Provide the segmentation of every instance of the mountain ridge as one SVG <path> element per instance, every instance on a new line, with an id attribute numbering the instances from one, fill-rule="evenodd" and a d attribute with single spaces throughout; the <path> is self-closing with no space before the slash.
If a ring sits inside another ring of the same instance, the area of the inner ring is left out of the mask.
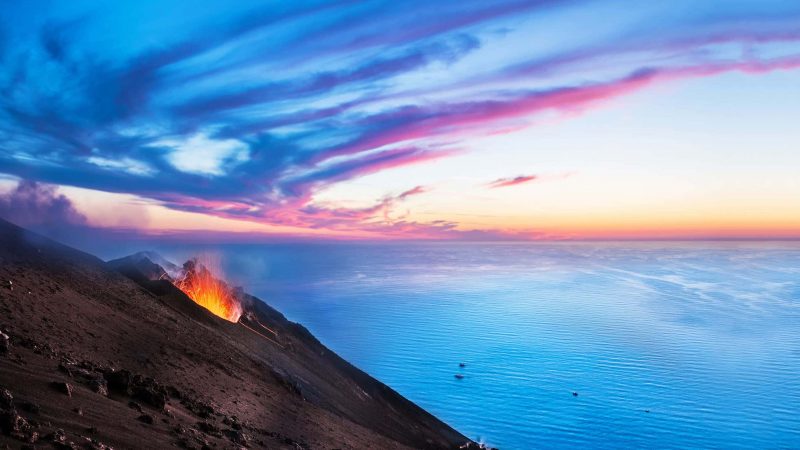
<path id="1" fill-rule="evenodd" d="M 161 267 L 145 255 L 107 262 L 0 220 L 0 328 L 8 337 L 8 350 L 0 358 L 0 385 L 14 398 L 5 408 L 0 445 L 19 445 L 20 440 L 92 446 L 106 445 L 118 448 L 160 448 L 164 446 L 234 448 L 408 448 L 452 449 L 476 444 L 402 396 L 330 351 L 302 326 L 292 322 L 261 300 L 240 291 L 247 310 L 239 323 L 227 322 L 196 304 L 167 280 L 152 279 Z M 34 404 L 36 412 L 25 412 L 20 405 Z"/>

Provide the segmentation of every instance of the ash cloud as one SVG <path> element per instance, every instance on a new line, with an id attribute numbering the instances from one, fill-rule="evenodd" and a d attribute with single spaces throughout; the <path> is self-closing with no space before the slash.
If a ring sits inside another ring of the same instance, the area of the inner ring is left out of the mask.
<path id="1" fill-rule="evenodd" d="M 39 231 L 54 237 L 62 237 L 66 233 L 88 227 L 88 219 L 76 209 L 71 200 L 58 192 L 55 186 L 43 184 L 28 180 L 21 180 L 14 189 L 0 196 L 0 217 L 21 226 Z"/>

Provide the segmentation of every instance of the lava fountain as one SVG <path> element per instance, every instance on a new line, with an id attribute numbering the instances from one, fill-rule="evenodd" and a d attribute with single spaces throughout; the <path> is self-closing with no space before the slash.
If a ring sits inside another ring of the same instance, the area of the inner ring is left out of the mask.
<path id="1" fill-rule="evenodd" d="M 232 289 L 223 281 L 215 277 L 208 265 L 214 265 L 207 261 L 199 262 L 196 257 L 184 263 L 181 273 L 174 279 L 173 284 L 180 289 L 195 302 L 216 315 L 229 321 L 236 323 L 242 314 L 242 305 Z M 220 272 L 216 267 L 215 272 Z"/>

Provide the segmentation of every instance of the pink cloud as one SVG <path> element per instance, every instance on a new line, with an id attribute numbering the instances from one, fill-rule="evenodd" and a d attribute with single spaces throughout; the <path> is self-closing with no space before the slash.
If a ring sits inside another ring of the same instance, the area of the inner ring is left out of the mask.
<path id="1" fill-rule="evenodd" d="M 540 179 L 538 175 L 522 175 L 517 177 L 509 178 L 501 178 L 488 183 L 489 188 L 496 188 L 513 186 L 530 182 Z"/>
<path id="2" fill-rule="evenodd" d="M 624 77 L 607 82 L 529 91 L 513 97 L 481 101 L 441 104 L 428 108 L 409 106 L 365 118 L 363 125 L 375 130 L 350 143 L 320 154 L 314 161 L 319 162 L 338 156 L 363 152 L 380 147 L 409 141 L 446 136 L 451 138 L 496 132 L 497 128 L 508 128 L 508 121 L 528 118 L 536 114 L 547 111 L 556 111 L 572 115 L 579 114 L 617 98 L 653 84 L 695 77 L 705 77 L 733 71 L 749 73 L 763 73 L 779 70 L 788 70 L 800 67 L 800 55 L 772 60 L 753 60 L 741 62 L 722 62 L 693 66 L 670 68 L 661 67 L 640 69 Z"/>
<path id="3" fill-rule="evenodd" d="M 428 190 L 426 187 L 422 186 L 417 186 L 400 194 L 397 198 L 400 199 L 404 199 L 410 196 L 421 194 L 427 192 Z"/>
<path id="4" fill-rule="evenodd" d="M 417 187 L 393 197 L 387 197 L 368 207 L 356 208 L 316 205 L 312 202 L 315 190 L 332 183 L 387 169 L 447 156 L 453 152 L 420 149 L 416 147 L 400 147 L 378 152 L 365 153 L 377 147 L 399 144 L 403 141 L 490 131 L 492 127 L 549 110 L 559 111 L 570 115 L 577 114 L 653 84 L 694 77 L 705 77 L 733 71 L 757 73 L 800 68 L 800 56 L 767 61 L 728 62 L 692 67 L 643 69 L 615 81 L 531 92 L 511 99 L 440 105 L 430 110 L 409 107 L 380 115 L 379 119 L 398 126 L 377 126 L 379 131 L 331 152 L 314 162 L 319 165 L 335 156 L 366 154 L 314 170 L 300 179 L 290 181 L 296 195 L 277 204 L 260 205 L 255 209 L 247 203 L 203 205 L 212 207 L 206 213 L 225 217 L 243 219 L 279 225 L 352 232 L 369 238 L 428 238 L 447 239 L 474 236 L 494 237 L 537 238 L 539 233 L 497 230 L 477 230 L 469 232 L 458 229 L 459 223 L 450 221 L 415 222 L 389 219 L 392 208 L 406 197 L 424 192 L 424 187 Z M 506 187 L 534 181 L 542 178 L 534 175 L 496 180 L 488 185 L 493 188 Z"/>
<path id="5" fill-rule="evenodd" d="M 365 134 L 362 138 L 323 154 L 305 174 L 280 181 L 279 189 L 286 189 L 271 199 L 268 194 L 208 200 L 181 195 L 161 195 L 160 199 L 170 208 L 199 212 L 215 216 L 302 228 L 342 231 L 369 238 L 463 238 L 474 235 L 499 238 L 506 236 L 526 236 L 515 231 L 493 230 L 477 230 L 472 233 L 459 229 L 459 224 L 449 220 L 421 222 L 392 218 L 395 207 L 410 196 L 422 194 L 426 189 L 420 185 L 398 195 L 386 197 L 369 206 L 357 208 L 315 204 L 313 199 L 316 191 L 334 183 L 397 167 L 424 162 L 451 155 L 455 151 L 442 149 L 442 139 L 454 140 L 472 134 L 481 134 L 508 127 L 509 122 L 523 120 L 543 111 L 557 111 L 570 115 L 579 114 L 617 98 L 654 84 L 695 77 L 705 77 L 733 71 L 757 73 L 800 68 L 800 56 L 766 61 L 724 62 L 691 67 L 643 69 L 614 81 L 527 92 L 509 98 L 438 105 L 429 108 L 407 107 L 365 118 L 365 125 L 373 125 L 374 132 Z M 542 180 L 539 175 L 522 175 L 517 177 L 497 179 L 487 185 L 492 188 L 508 187 Z M 402 143 L 425 138 L 426 147 Z M 376 151 L 380 146 L 388 149 Z"/>

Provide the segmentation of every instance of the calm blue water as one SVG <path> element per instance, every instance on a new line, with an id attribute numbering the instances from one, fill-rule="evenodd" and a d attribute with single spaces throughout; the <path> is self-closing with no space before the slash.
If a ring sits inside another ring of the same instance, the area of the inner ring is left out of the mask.
<path id="1" fill-rule="evenodd" d="M 723 243 L 614 243 L 544 244 L 494 243 L 396 243 L 392 244 L 279 245 L 225 248 L 221 253 L 228 276 L 309 329 L 336 352 L 472 438 L 506 449 L 577 447 L 612 448 L 800 448 L 800 246 L 796 243 L 739 244 Z"/>

